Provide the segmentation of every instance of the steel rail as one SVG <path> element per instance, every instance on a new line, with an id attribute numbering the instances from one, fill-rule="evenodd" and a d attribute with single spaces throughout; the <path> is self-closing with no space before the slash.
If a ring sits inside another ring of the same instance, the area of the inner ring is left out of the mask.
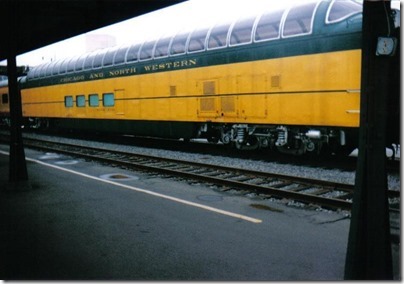
<path id="1" fill-rule="evenodd" d="M 216 165 L 151 156 L 140 154 L 136 154 L 100 148 L 96 148 L 85 146 L 81 146 L 65 143 L 55 142 L 24 138 L 24 142 L 26 146 L 44 150 L 55 151 L 64 154 L 77 156 L 88 159 L 111 164 L 115 164 L 130 168 L 134 168 L 140 170 L 159 173 L 196 180 L 232 188 L 263 193 L 274 197 L 290 199 L 304 203 L 315 204 L 329 208 L 338 209 L 351 210 L 352 202 L 347 199 L 352 197 L 354 190 L 354 186 L 349 184 L 340 183 L 271 173 L 242 169 L 238 169 Z M 333 191 L 343 192 L 342 197 L 333 198 L 321 196 L 321 194 L 332 192 Z M 389 190 L 389 197 L 399 197 L 401 192 Z M 301 192 L 314 187 L 317 194 Z M 258 184 L 245 182 L 254 179 L 262 180 Z M 281 188 L 293 185 L 291 190 Z M 275 185 L 265 185 L 265 184 L 275 183 Z"/>

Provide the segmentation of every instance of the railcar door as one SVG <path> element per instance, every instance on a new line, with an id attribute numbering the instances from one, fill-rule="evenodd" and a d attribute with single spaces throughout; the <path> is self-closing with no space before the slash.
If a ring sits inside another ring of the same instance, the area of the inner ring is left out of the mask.
<path id="1" fill-rule="evenodd" d="M 114 90 L 115 100 L 115 113 L 117 117 L 123 117 L 125 116 L 126 104 L 127 103 L 125 95 L 125 89 L 116 89 Z"/>

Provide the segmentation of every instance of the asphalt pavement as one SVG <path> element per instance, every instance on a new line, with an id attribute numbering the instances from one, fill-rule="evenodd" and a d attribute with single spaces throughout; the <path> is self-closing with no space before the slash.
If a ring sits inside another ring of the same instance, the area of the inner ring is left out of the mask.
<path id="1" fill-rule="evenodd" d="M 343 280 L 345 259 L 349 227 L 349 217 L 340 213 L 308 210 L 256 198 L 224 192 L 208 185 L 123 169 L 49 153 L 26 150 L 29 180 L 25 182 L 13 183 L 8 182 L 8 147 L 0 144 L 0 174 L 1 250 L 3 254 L 1 262 L 1 280 L 79 280 L 228 281 L 282 281 Z"/>

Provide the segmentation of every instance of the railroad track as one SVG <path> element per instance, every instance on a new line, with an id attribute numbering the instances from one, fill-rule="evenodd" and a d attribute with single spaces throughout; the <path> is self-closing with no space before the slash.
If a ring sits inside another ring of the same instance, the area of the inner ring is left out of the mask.
<path id="1" fill-rule="evenodd" d="M 224 186 L 223 191 L 233 189 L 243 190 L 281 199 L 288 199 L 308 204 L 313 204 L 324 208 L 350 210 L 352 204 L 351 200 L 353 195 L 354 187 L 353 185 L 277 174 L 241 169 L 232 168 L 195 162 L 175 160 L 171 159 L 123 152 L 62 143 L 51 142 L 40 140 L 23 138 L 25 146 L 47 151 L 52 151 L 68 155 L 72 155 L 83 158 L 133 169 L 169 175 Z M 399 198 L 400 192 L 389 190 L 389 198 Z"/>

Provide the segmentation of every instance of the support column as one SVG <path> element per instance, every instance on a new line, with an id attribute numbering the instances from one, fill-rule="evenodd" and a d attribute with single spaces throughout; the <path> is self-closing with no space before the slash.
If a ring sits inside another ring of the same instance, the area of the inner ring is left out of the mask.
<path id="1" fill-rule="evenodd" d="M 390 1 L 364 1 L 363 14 L 362 72 L 361 87 L 361 101 L 359 154 L 357 164 L 354 196 L 345 268 L 345 280 L 386 280 L 393 279 L 390 234 L 387 176 L 386 169 L 386 142 L 387 100 L 390 84 L 400 84 L 391 80 L 390 72 L 392 64 L 391 57 L 376 54 L 378 37 L 387 37 L 394 27 L 389 16 L 390 10 Z"/>
<path id="2" fill-rule="evenodd" d="M 8 72 L 9 95 L 10 115 L 11 122 L 10 131 L 10 146 L 9 169 L 9 181 L 14 182 L 28 180 L 28 176 L 26 164 L 24 148 L 22 138 L 22 132 L 21 127 L 22 123 L 22 115 L 21 94 L 18 85 L 16 58 L 15 56 L 9 56 L 7 60 Z"/>
<path id="3" fill-rule="evenodd" d="M 16 40 L 16 36 L 17 36 L 12 28 L 8 28 L 6 35 L 6 42 L 8 46 L 7 63 L 7 70 L 9 89 L 9 95 L 10 117 L 11 122 L 10 131 L 10 146 L 9 169 L 9 181 L 13 182 L 27 180 L 28 176 L 22 139 L 22 133 L 21 129 L 22 121 L 22 113 L 21 96 L 17 81 L 18 79 L 15 50 Z M 7 21 L 10 27 L 15 27 L 18 21 L 15 17 L 16 5 L 14 1 L 10 1 L 8 7 L 9 9 L 5 11 Z"/>

